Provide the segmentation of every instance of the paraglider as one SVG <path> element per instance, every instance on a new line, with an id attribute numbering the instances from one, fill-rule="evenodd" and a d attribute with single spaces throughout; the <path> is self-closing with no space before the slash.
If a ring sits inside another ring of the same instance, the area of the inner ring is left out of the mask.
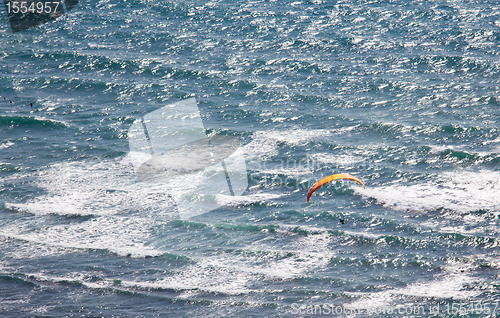
<path id="1" fill-rule="evenodd" d="M 357 178 L 348 174 L 334 174 L 319 181 L 315 183 L 309 191 L 307 197 L 307 201 L 309 204 L 309 200 L 312 194 L 319 188 L 323 185 L 331 181 L 339 179 L 344 179 L 356 181 L 358 182 L 365 187 L 363 183 Z"/>

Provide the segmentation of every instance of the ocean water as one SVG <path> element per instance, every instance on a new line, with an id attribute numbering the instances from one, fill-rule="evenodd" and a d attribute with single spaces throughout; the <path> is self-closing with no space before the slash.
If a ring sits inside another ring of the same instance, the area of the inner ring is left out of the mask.
<path id="1" fill-rule="evenodd" d="M 13 34 L 5 13 L 0 14 L 0 311 L 1 317 L 294 317 L 298 316 L 375 317 L 500 317 L 500 4 L 496 1 L 321 1 L 146 1 L 86 0 L 58 20 Z M 241 196 L 217 196 L 218 209 L 187 219 L 171 217 L 177 208 L 165 193 L 144 187 L 126 161 L 129 150 L 128 130 L 135 120 L 163 106 L 195 97 L 207 131 L 239 137 L 247 168 L 248 188 Z M 312 183 L 332 173 L 348 173 L 361 179 L 367 188 L 350 181 L 333 182 L 316 191 L 307 204 L 307 192 Z"/>

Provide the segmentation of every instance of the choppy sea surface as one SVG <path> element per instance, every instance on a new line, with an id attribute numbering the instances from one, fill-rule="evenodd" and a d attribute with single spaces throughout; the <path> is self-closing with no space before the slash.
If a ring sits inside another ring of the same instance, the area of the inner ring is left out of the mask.
<path id="1" fill-rule="evenodd" d="M 496 317 L 500 316 L 500 6 L 497 1 L 147 1 L 86 0 L 58 20 L 22 32 L 12 33 L 5 12 L 0 15 L 0 316 L 4 317 L 247 317 L 335 316 L 340 317 Z M 241 137 L 241 150 L 247 163 L 248 188 L 241 196 L 218 196 L 219 209 L 184 220 L 170 217 L 177 207 L 164 194 L 143 188 L 125 159 L 129 152 L 128 129 L 135 120 L 163 106 L 192 97 L 196 98 L 206 129 Z M 348 173 L 361 179 L 367 187 L 348 181 L 333 182 L 316 191 L 307 204 L 307 192 L 312 183 L 332 173 Z"/>

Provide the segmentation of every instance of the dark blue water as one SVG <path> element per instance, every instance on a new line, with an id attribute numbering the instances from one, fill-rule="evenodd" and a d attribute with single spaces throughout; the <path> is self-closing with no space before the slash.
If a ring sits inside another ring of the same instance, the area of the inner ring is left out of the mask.
<path id="1" fill-rule="evenodd" d="M 0 19 L 0 312 L 3 317 L 216 317 L 220 316 L 289 317 L 297 316 L 380 317 L 498 317 L 500 308 L 500 5 L 495 1 L 147 1 L 90 1 L 84 1 L 59 20 L 13 34 L 4 13 Z M 185 220 L 170 218 L 176 208 L 165 193 L 151 191 L 135 178 L 134 170 L 125 162 L 129 151 L 128 129 L 135 120 L 163 106 L 195 96 L 207 131 L 240 137 L 248 171 L 248 190 L 239 197 L 218 196 L 219 209 Z M 361 179 L 367 187 L 348 181 L 333 182 L 316 191 L 307 205 L 306 196 L 312 183 L 332 173 L 349 173 Z"/>

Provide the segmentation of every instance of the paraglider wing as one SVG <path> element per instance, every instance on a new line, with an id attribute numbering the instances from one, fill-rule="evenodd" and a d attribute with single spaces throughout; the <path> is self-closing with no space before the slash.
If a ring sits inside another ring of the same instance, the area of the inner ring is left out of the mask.
<path id="1" fill-rule="evenodd" d="M 323 185 L 331 181 L 339 179 L 344 179 L 356 181 L 358 182 L 365 187 L 363 183 L 357 178 L 348 174 L 334 174 L 319 181 L 314 184 L 313 186 L 309 191 L 307 197 L 307 201 L 309 204 L 309 200 L 312 194 L 319 188 Z"/>

